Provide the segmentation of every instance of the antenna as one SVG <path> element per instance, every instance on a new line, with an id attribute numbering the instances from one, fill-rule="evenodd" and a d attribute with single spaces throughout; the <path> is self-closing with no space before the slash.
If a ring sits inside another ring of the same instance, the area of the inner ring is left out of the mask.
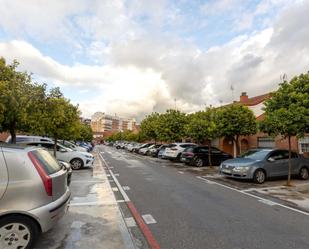
<path id="1" fill-rule="evenodd" d="M 230 89 L 232 93 L 232 100 L 234 100 L 234 87 L 232 83 L 230 86 Z"/>

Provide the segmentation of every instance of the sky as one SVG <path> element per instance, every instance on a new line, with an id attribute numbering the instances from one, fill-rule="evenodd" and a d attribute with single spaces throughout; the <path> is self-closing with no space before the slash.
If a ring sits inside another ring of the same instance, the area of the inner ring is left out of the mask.
<path id="1" fill-rule="evenodd" d="M 59 86 L 66 97 L 79 106 L 84 117 L 90 117 L 94 112 L 99 111 L 139 120 L 153 111 L 162 112 L 172 107 L 185 112 L 191 112 L 203 109 L 209 105 L 218 106 L 238 99 L 241 92 L 247 92 L 250 97 L 276 90 L 284 73 L 290 79 L 299 74 L 309 71 L 309 0 L 112 0 L 0 0 L 0 53 L 9 63 L 16 58 L 20 63 L 19 70 L 25 70 L 32 73 L 34 81 L 45 83 L 50 87 Z"/>

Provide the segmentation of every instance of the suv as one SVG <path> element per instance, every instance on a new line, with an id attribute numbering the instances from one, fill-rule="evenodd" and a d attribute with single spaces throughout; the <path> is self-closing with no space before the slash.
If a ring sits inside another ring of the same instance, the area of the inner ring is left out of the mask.
<path id="1" fill-rule="evenodd" d="M 68 187 L 69 174 L 66 167 L 62 166 L 45 150 L 33 147 L 27 148 L 14 145 L 1 144 L 0 147 L 0 240 L 0 248 L 32 248 L 40 232 L 45 232 L 52 228 L 58 220 L 65 214 L 70 197 L 70 191 Z"/>
<path id="2" fill-rule="evenodd" d="M 197 146 L 196 144 L 192 143 L 171 143 L 168 148 L 167 147 L 163 153 L 162 158 L 168 159 L 171 160 L 175 160 L 179 161 L 180 159 L 181 154 L 185 149 L 189 147 L 193 147 Z"/>
<path id="3" fill-rule="evenodd" d="M 93 165 L 94 160 L 94 156 L 90 153 L 86 152 L 75 151 L 62 145 L 62 144 L 57 143 L 57 152 L 56 159 L 61 160 L 71 164 L 73 170 L 77 170 L 82 168 L 83 167 L 89 167 Z M 26 145 L 31 146 L 38 146 L 47 149 L 53 156 L 54 148 L 54 143 L 52 142 L 31 142 L 26 144 Z"/>

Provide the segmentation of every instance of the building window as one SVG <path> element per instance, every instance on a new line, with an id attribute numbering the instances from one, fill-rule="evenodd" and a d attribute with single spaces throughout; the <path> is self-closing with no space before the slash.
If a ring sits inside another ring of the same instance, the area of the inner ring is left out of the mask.
<path id="1" fill-rule="evenodd" d="M 260 148 L 274 148 L 275 146 L 275 139 L 271 137 L 258 137 L 257 140 L 257 147 Z"/>
<path id="2" fill-rule="evenodd" d="M 299 139 L 298 143 L 299 141 L 299 150 L 300 154 L 304 153 L 308 153 L 309 151 L 309 137 L 305 137 L 301 139 Z"/>

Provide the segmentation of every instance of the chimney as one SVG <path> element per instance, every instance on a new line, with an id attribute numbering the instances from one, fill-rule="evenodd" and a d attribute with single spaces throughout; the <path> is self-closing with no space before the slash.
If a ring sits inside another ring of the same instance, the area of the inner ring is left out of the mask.
<path id="1" fill-rule="evenodd" d="M 243 103 L 249 102 L 248 101 L 248 96 L 246 92 L 242 92 L 240 98 L 240 102 Z"/>

